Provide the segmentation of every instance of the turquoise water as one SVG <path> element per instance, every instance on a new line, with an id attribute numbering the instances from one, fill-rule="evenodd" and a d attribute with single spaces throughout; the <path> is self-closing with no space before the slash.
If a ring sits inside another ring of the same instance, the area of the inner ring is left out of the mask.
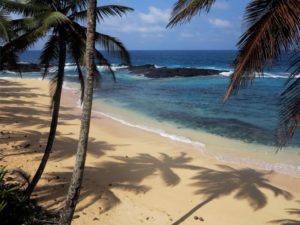
<path id="1" fill-rule="evenodd" d="M 288 67 L 287 58 L 283 57 L 280 63 L 275 64 L 273 68 L 268 70 L 265 78 L 257 79 L 249 88 L 240 90 L 239 94 L 233 97 L 224 105 L 222 101 L 226 88 L 229 83 L 228 73 L 223 73 L 223 76 L 180 78 L 150 79 L 128 74 L 127 70 L 121 70 L 116 67 L 117 83 L 113 83 L 109 75 L 103 72 L 103 81 L 95 93 L 95 98 L 118 107 L 139 113 L 160 122 L 169 122 L 176 125 L 178 129 L 191 129 L 195 131 L 203 131 L 228 138 L 240 140 L 244 142 L 271 145 L 275 144 L 275 132 L 278 122 L 278 98 L 283 88 L 288 74 L 286 70 Z M 231 66 L 236 52 L 232 51 L 131 51 L 133 65 L 153 64 L 157 66 L 203 68 L 210 68 L 232 70 Z M 66 81 L 73 82 L 77 81 L 74 65 L 67 65 L 66 70 Z M 27 52 L 21 56 L 21 61 L 36 62 L 39 52 Z M 292 146 L 300 146 L 300 132 L 297 131 L 291 143 Z M 23 74 L 24 77 L 36 77 L 40 74 Z M 2 73 L 2 76 L 17 76 L 13 74 Z M 112 58 L 113 63 L 118 64 L 116 60 Z"/>

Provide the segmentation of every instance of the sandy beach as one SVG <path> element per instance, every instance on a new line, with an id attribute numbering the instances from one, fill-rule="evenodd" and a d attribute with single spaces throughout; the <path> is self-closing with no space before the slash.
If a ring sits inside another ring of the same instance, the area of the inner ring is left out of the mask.
<path id="1" fill-rule="evenodd" d="M 142 224 L 163 225 L 179 224 L 192 225 L 196 224 L 219 225 L 259 225 L 268 224 L 291 225 L 300 224 L 300 179 L 295 177 L 234 164 L 226 164 L 215 159 L 204 155 L 197 147 L 187 144 L 176 142 L 158 135 L 127 126 L 121 124 L 100 114 L 94 113 L 91 127 L 89 147 L 84 180 L 79 203 L 73 221 L 73 225 L 91 224 L 120 225 L 138 225 Z M 35 171 L 42 156 L 49 129 L 50 119 L 49 106 L 48 81 L 17 79 L 0 79 L 0 153 L 2 157 L 0 165 L 9 168 L 20 168 L 32 175 Z M 77 106 L 78 97 L 68 89 L 64 90 L 57 136 L 51 157 L 43 177 L 33 195 L 40 205 L 52 210 L 60 210 L 63 205 L 70 179 L 79 134 L 80 110 Z M 214 147 L 211 140 L 207 148 Z"/>

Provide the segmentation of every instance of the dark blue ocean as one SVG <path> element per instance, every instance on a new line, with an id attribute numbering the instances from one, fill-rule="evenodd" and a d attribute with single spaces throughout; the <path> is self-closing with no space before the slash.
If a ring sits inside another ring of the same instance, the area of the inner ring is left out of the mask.
<path id="1" fill-rule="evenodd" d="M 116 66 L 117 83 L 113 83 L 109 75 L 104 72 L 103 79 L 95 94 L 95 98 L 110 104 L 142 114 L 153 119 L 158 122 L 169 122 L 176 125 L 179 129 L 192 129 L 196 131 L 203 131 L 225 137 L 240 140 L 244 142 L 271 145 L 275 144 L 275 133 L 278 123 L 279 104 L 278 100 L 288 76 L 288 57 L 284 57 L 278 62 L 274 62 L 273 67 L 268 68 L 264 78 L 257 78 L 252 85 L 245 89 L 241 89 L 237 95 L 232 97 L 223 105 L 222 100 L 229 82 L 228 72 L 218 76 L 182 78 L 151 79 L 129 74 L 126 70 L 121 70 Z M 180 67 L 221 69 L 231 71 L 233 62 L 236 52 L 232 51 L 131 51 L 132 65 L 154 64 L 159 67 Z M 22 54 L 19 60 L 27 62 L 37 62 L 39 51 L 32 51 Z M 66 69 L 66 81 L 77 82 L 76 72 L 74 66 L 68 65 Z M 300 146 L 300 132 L 297 131 L 291 143 L 294 146 Z M 24 77 L 38 76 L 38 74 L 23 74 Z M 121 63 L 114 59 L 110 58 L 115 65 Z"/>

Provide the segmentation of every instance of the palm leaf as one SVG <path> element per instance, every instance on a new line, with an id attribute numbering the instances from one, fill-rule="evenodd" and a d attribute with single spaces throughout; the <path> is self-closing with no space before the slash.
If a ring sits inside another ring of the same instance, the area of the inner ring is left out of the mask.
<path id="1" fill-rule="evenodd" d="M 51 63 L 54 60 L 58 58 L 59 50 L 58 45 L 59 47 L 59 41 L 57 35 L 52 35 L 45 44 L 41 54 L 40 57 L 40 64 L 43 65 L 44 69 L 43 75 L 43 79 L 47 76 L 49 67 Z"/>
<path id="2" fill-rule="evenodd" d="M 210 10 L 215 1 L 216 0 L 179 0 L 175 3 L 171 16 L 170 21 L 167 27 L 172 27 L 178 25 L 178 24 L 190 21 L 192 17 L 198 14 L 203 10 L 207 12 Z"/>
<path id="3" fill-rule="evenodd" d="M 64 25 L 66 26 L 71 24 L 71 21 L 66 16 L 59 12 L 55 11 L 56 12 L 51 12 L 47 13 L 41 17 L 37 23 L 33 22 L 34 28 L 27 31 L 23 34 L 12 40 L 6 45 L 4 46 L 3 50 L 4 52 L 13 51 L 19 52 L 23 51 L 27 49 L 38 41 L 41 37 L 45 36 L 48 31 L 51 27 L 54 27 L 60 25 Z"/>
<path id="4" fill-rule="evenodd" d="M 104 34 L 96 32 L 95 35 L 96 40 L 96 44 L 98 44 L 106 51 L 111 55 L 119 57 L 122 61 L 122 63 L 130 65 L 131 63 L 131 59 L 129 53 L 123 44 L 117 38 Z M 81 34 L 83 39 L 86 39 L 86 28 L 77 23 L 73 23 L 74 29 L 77 32 Z"/>
<path id="5" fill-rule="evenodd" d="M 115 83 L 116 81 L 116 79 L 115 72 L 112 70 L 111 65 L 106 58 L 102 55 L 100 51 L 96 50 L 95 51 L 95 57 L 100 65 L 104 66 L 110 73 L 111 74 L 114 81 Z"/>
<path id="6" fill-rule="evenodd" d="M 48 31 L 50 27 L 54 27 L 60 25 L 64 25 L 66 26 L 72 24 L 72 22 L 67 16 L 62 13 L 58 11 L 51 11 L 53 12 L 46 13 L 41 20 L 41 28 L 40 26 L 37 30 L 37 32 L 46 32 Z"/>
<path id="7" fill-rule="evenodd" d="M 300 9 L 300 0 L 257 0 L 250 3 L 246 10 L 246 21 L 249 27 L 247 31 L 243 34 L 238 44 L 239 50 L 235 62 L 235 70 L 231 77 L 231 81 L 225 96 L 225 100 L 241 86 L 245 86 L 252 80 L 255 78 L 256 74 L 262 75 L 265 68 L 271 60 L 278 58 L 283 51 L 287 51 L 298 43 L 300 39 L 299 35 L 300 19 L 299 21 Z"/>
<path id="8" fill-rule="evenodd" d="M 5 14 L 1 12 L 0 15 L 0 38 L 2 38 L 7 41 L 10 39 L 9 30 L 8 16 Z"/>
<path id="9" fill-rule="evenodd" d="M 81 64 L 82 66 L 84 59 L 86 43 L 85 45 L 85 39 L 83 39 L 84 35 L 80 31 L 76 30 L 72 30 L 71 32 L 70 30 L 70 37 L 68 40 L 70 52 L 76 64 L 77 70 L 78 78 L 80 82 L 81 98 L 81 104 L 83 101 L 85 84 L 84 86 L 84 79 L 83 74 L 81 68 Z"/>
<path id="10" fill-rule="evenodd" d="M 123 44 L 117 38 L 107 35 L 96 32 L 95 36 L 96 38 L 96 43 L 103 47 L 103 49 L 107 51 L 110 54 L 114 56 L 120 57 L 120 58 L 124 64 L 126 64 L 130 65 L 131 63 L 131 61 L 129 53 Z"/>
<path id="11" fill-rule="evenodd" d="M 290 69 L 292 72 L 286 84 L 286 88 L 283 92 L 280 97 L 280 117 L 277 136 L 277 144 L 279 149 L 287 145 L 294 133 L 300 120 L 300 78 L 295 79 L 295 76 L 300 74 L 300 50 L 294 54 L 291 64 Z"/>
<path id="12" fill-rule="evenodd" d="M 280 107 L 281 105 L 280 114 L 280 119 L 278 131 L 277 136 L 277 144 L 279 148 L 286 146 L 293 135 L 295 131 L 300 120 L 300 79 L 298 78 L 287 87 L 285 91 L 281 94 L 280 101 Z"/>
<path id="13" fill-rule="evenodd" d="M 78 76 L 78 78 L 80 82 L 80 83 L 81 97 L 80 95 L 81 104 L 83 103 L 84 93 L 85 87 L 85 83 L 83 75 L 80 64 L 77 60 L 76 62 L 76 67 L 78 68 L 76 68 Z"/>
<path id="14" fill-rule="evenodd" d="M 16 1 L 4 0 L 0 0 L 0 9 L 4 10 L 9 13 L 15 13 L 20 14 L 26 17 L 27 16 L 35 16 L 44 12 L 48 10 L 49 8 L 44 4 L 34 3 L 33 5 L 31 2 L 23 3 Z"/>
<path id="15" fill-rule="evenodd" d="M 106 5 L 104 6 L 100 6 L 96 8 L 97 16 L 97 20 L 99 21 L 104 19 L 104 17 L 111 16 L 119 16 L 121 17 L 130 11 L 131 11 L 135 10 L 129 7 L 117 5 Z M 74 13 L 72 16 L 74 16 L 75 19 L 79 19 L 82 20 L 86 19 L 87 15 L 87 10 L 82 10 L 82 11 Z"/>

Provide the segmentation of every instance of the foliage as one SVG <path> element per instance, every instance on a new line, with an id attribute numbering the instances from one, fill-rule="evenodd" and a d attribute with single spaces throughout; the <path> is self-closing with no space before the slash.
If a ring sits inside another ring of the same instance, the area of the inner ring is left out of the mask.
<path id="1" fill-rule="evenodd" d="M 7 177 L 8 171 L 4 168 L 0 166 L 0 218 L 1 224 L 6 225 L 12 225 L 10 224 L 19 225 L 33 225 L 44 224 L 43 220 L 44 221 L 48 221 L 56 219 L 56 215 L 47 212 L 41 208 L 33 201 L 25 201 L 25 195 L 20 185 L 15 181 L 7 181 Z"/>

